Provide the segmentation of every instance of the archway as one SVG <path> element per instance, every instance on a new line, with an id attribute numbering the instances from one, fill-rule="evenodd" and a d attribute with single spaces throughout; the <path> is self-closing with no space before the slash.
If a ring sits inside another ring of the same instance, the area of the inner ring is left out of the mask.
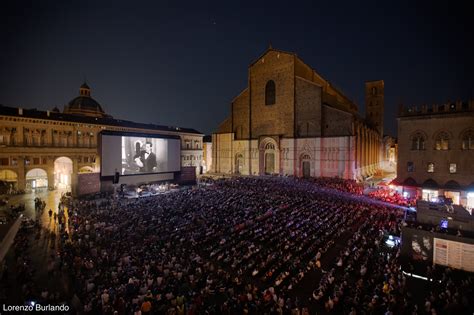
<path id="1" fill-rule="evenodd" d="M 242 174 L 243 166 L 244 163 L 243 156 L 242 154 L 236 154 L 235 159 L 235 173 L 238 174 Z"/>
<path id="2" fill-rule="evenodd" d="M 278 172 L 278 150 L 276 141 L 272 138 L 267 138 L 261 141 L 259 148 L 260 148 L 260 174 L 265 174 L 270 175 Z"/>
<path id="3" fill-rule="evenodd" d="M 18 180 L 18 176 L 17 173 L 11 170 L 0 170 L 0 194 L 5 194 L 10 193 L 12 189 L 17 189 Z"/>
<path id="4" fill-rule="evenodd" d="M 73 168 L 73 163 L 71 159 L 67 157 L 60 157 L 55 160 L 54 165 L 54 184 L 55 188 L 71 190 L 71 180 Z"/>
<path id="5" fill-rule="evenodd" d="M 34 189 L 34 190 L 38 189 L 47 188 L 48 186 L 48 181 L 47 172 L 44 170 L 40 168 L 36 168 L 29 170 L 26 174 L 26 188 L 29 189 Z"/>
<path id="6" fill-rule="evenodd" d="M 275 154 L 272 152 L 267 152 L 269 153 L 265 153 L 265 174 L 273 174 L 275 170 Z"/>
<path id="7" fill-rule="evenodd" d="M 305 178 L 309 178 L 311 175 L 311 166 L 310 162 L 311 158 L 308 154 L 303 154 L 301 157 L 301 162 L 302 176 Z"/>

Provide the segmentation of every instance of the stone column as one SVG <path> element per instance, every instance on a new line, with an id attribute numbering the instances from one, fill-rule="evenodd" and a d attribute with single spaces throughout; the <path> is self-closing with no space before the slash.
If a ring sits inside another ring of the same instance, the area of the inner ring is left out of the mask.
<path id="1" fill-rule="evenodd" d="M 25 164 L 25 157 L 23 156 L 19 156 L 18 159 L 18 169 L 17 180 L 18 178 L 17 185 L 17 189 L 20 190 L 24 190 L 26 187 L 26 183 Z"/>
<path id="2" fill-rule="evenodd" d="M 47 157 L 46 173 L 47 171 L 48 187 L 50 189 L 54 189 L 55 180 L 54 175 L 54 157 L 50 156 Z"/>
<path id="3" fill-rule="evenodd" d="M 23 127 L 17 127 L 16 138 L 16 145 L 21 146 L 25 145 L 24 144 L 24 132 Z"/>
<path id="4" fill-rule="evenodd" d="M 75 156 L 71 158 L 73 164 L 71 178 L 71 192 L 74 197 L 78 196 L 77 195 L 78 177 L 78 160 L 76 156 Z"/>
<path id="5" fill-rule="evenodd" d="M 361 127 L 360 134 L 361 139 L 360 148 L 360 175 L 364 175 L 363 172 L 363 168 L 365 164 L 365 132 L 363 127 Z"/>
<path id="6" fill-rule="evenodd" d="M 53 134 L 53 129 L 49 127 L 49 128 L 46 129 L 46 146 L 53 146 L 53 139 L 52 132 Z"/>
<path id="7" fill-rule="evenodd" d="M 367 173 L 369 162 L 369 134 L 367 129 L 365 129 L 365 133 L 364 138 L 365 138 L 364 145 L 364 161 L 365 175 L 367 175 L 368 171 Z"/>

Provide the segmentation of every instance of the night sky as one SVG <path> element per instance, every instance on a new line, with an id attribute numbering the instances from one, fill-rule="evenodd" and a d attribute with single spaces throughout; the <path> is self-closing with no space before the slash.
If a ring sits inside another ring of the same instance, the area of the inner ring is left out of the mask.
<path id="1" fill-rule="evenodd" d="M 86 78 L 94 97 L 108 113 L 116 118 L 156 124 L 194 128 L 206 134 L 212 133 L 230 112 L 230 101 L 246 87 L 248 66 L 265 51 L 270 43 L 274 48 L 294 52 L 321 75 L 339 88 L 359 105 L 360 113 L 364 113 L 364 81 L 381 79 L 385 80 L 385 134 L 396 135 L 396 114 L 399 104 L 443 103 L 450 100 L 474 98 L 473 33 L 472 15 L 466 4 L 460 7 L 451 1 L 438 4 L 431 2 L 404 5 L 397 1 L 358 2 L 315 1 L 303 2 L 221 1 L 213 3 L 202 1 L 149 1 L 25 1 L 18 0 L 0 3 L 0 104 L 26 108 L 50 109 L 57 105 L 60 109 L 79 93 L 79 87 Z"/>

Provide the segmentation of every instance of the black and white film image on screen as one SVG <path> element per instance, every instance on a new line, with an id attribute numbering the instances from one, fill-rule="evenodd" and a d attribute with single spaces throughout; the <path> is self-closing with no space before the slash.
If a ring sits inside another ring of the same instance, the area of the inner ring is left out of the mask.
<path id="1" fill-rule="evenodd" d="M 168 150 L 167 139 L 139 137 L 128 137 L 122 136 L 122 175 L 146 173 L 155 173 L 167 171 L 167 164 Z"/>

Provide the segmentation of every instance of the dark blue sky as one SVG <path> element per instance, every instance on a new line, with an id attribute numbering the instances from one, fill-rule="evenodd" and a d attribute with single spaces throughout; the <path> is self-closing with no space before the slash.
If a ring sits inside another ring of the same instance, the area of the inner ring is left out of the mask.
<path id="1" fill-rule="evenodd" d="M 194 128 L 208 135 L 230 112 L 230 102 L 247 85 L 247 68 L 271 43 L 274 48 L 296 52 L 302 59 L 356 102 L 364 114 L 364 81 L 385 79 L 385 133 L 396 135 L 396 113 L 399 104 L 443 103 L 450 100 L 474 98 L 473 34 L 472 17 L 467 6 L 448 2 L 438 5 L 433 2 L 413 4 L 392 1 L 362 2 L 311 1 L 299 3 L 295 1 L 245 2 L 165 1 L 20 1 L 1 2 L 0 13 L 2 44 L 0 50 L 0 104 L 30 108 L 49 109 L 55 106 L 61 107 L 78 94 L 78 89 L 85 77 L 92 90 L 92 95 L 113 117 L 141 122 Z"/>

